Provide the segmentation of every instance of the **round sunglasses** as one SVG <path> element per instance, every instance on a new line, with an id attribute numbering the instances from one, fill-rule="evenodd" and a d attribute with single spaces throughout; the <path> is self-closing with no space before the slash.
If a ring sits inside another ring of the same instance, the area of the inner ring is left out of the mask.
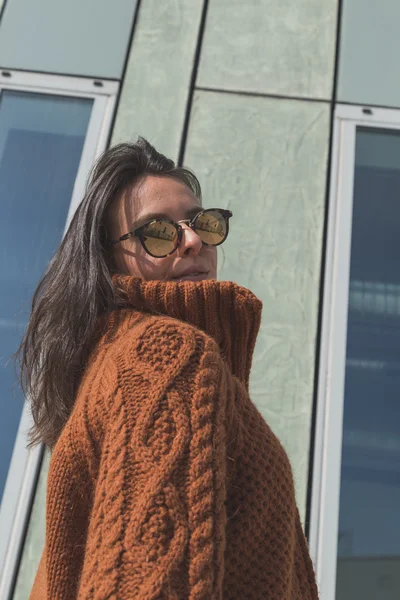
<path id="1" fill-rule="evenodd" d="M 203 244 L 209 246 L 217 246 L 223 243 L 227 238 L 229 231 L 229 220 L 232 216 L 232 212 L 224 209 L 211 208 L 200 211 L 192 220 L 183 220 L 175 222 L 166 218 L 153 219 L 140 227 L 123 235 L 117 240 L 111 240 L 110 243 L 115 244 L 130 238 L 137 237 L 145 251 L 151 256 L 157 258 L 163 258 L 168 256 L 175 252 L 181 243 L 183 234 L 183 229 L 181 223 L 185 224 L 193 230 L 200 238 Z"/>

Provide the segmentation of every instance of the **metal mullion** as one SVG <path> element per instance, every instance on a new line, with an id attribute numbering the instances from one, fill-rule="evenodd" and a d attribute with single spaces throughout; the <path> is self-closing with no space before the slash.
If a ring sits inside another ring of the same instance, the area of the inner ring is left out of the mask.
<path id="1" fill-rule="evenodd" d="M 80 166 L 76 177 L 66 222 L 65 233 L 80 202 L 82 198 L 88 174 L 93 163 L 100 153 L 104 150 L 107 140 L 108 128 L 111 122 L 113 109 L 115 104 L 115 97 L 110 99 L 102 98 L 97 98 L 94 103 L 88 127 L 81 158 Z"/>
<path id="2" fill-rule="evenodd" d="M 311 512 L 312 532 L 312 547 L 321 597 L 325 600 L 334 600 L 336 579 L 337 539 L 339 512 L 340 474 L 341 462 L 345 364 L 351 240 L 355 149 L 355 124 L 339 120 L 337 131 L 339 137 L 334 143 L 339 146 L 337 158 L 335 184 L 332 190 L 330 223 L 329 250 L 330 264 L 326 271 L 326 280 L 329 292 L 324 294 L 324 327 L 321 346 L 321 365 L 318 400 L 316 436 L 319 447 L 315 454 L 315 488 Z"/>
<path id="3" fill-rule="evenodd" d="M 96 152 L 96 148 L 94 145 L 96 134 L 99 131 L 100 125 L 99 121 L 101 117 L 100 111 L 105 108 L 106 103 L 104 98 L 101 98 L 101 103 L 100 100 L 94 102 L 93 105 L 82 153 L 80 164 L 74 184 L 70 205 L 68 211 L 64 234 L 66 232 L 74 214 L 82 198 L 85 185 L 88 173 Z"/>
<path id="4" fill-rule="evenodd" d="M 340 130 L 341 124 L 339 119 L 335 119 L 333 131 L 333 145 L 335 150 L 332 155 L 329 210 L 328 219 L 327 246 L 325 272 L 323 288 L 324 292 L 321 330 L 322 334 L 319 377 L 318 378 L 318 392 L 316 425 L 314 445 L 314 458 L 309 541 L 310 550 L 317 573 L 320 572 L 321 556 L 321 549 L 319 536 L 320 524 L 320 513 L 322 500 L 322 482 L 324 430 L 323 424 L 325 419 L 325 394 L 328 383 L 328 377 L 327 368 L 329 352 L 329 331 L 332 297 L 332 278 L 334 259 L 334 247 L 337 216 L 337 202 L 339 171 L 339 158 L 337 148 L 340 142 Z"/>
<path id="5" fill-rule="evenodd" d="M 92 99 L 94 100 L 98 97 L 95 93 L 91 94 L 87 92 L 86 93 L 82 93 L 75 91 L 67 92 L 63 90 L 56 90 L 49 87 L 47 88 L 33 87 L 28 89 L 28 88 L 21 85 L 3 84 L 0 81 L 0 91 L 13 91 L 20 92 L 28 94 L 35 94 L 57 96 L 61 96 L 64 98 L 79 98 Z"/>
<path id="6" fill-rule="evenodd" d="M 69 93 L 102 95 L 107 96 L 112 95 L 117 93 L 119 85 L 118 81 L 109 81 L 93 78 L 78 78 L 48 74 L 41 74 L 28 72 L 24 72 L 2 69 L 0 72 L 0 88 L 3 81 L 6 86 L 22 86 L 27 92 L 37 88 L 41 90 L 47 88 Z M 7 77 L 3 76 L 5 72 L 9 75 Z M 94 82 L 99 83 L 96 86 Z"/>
<path id="7" fill-rule="evenodd" d="M 388 129 L 400 129 L 400 111 L 397 109 L 387 109 L 368 107 L 364 107 L 344 105 L 338 105 L 336 109 L 336 118 L 342 121 L 355 123 L 356 125 L 365 126 L 378 127 L 382 126 Z"/>

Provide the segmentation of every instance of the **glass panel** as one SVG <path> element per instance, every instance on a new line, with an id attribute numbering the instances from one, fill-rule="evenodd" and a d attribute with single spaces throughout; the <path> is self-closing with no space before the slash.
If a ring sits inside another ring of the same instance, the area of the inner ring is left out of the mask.
<path id="1" fill-rule="evenodd" d="M 137 5 L 137 0 L 70 0 L 66 2 L 50 0 L 13 0 L 8 2 L 1 19 L 0 52 L 0 64 L 6 67 L 28 71 L 99 78 L 120 79 L 122 75 L 126 53 L 130 40 L 132 23 Z M 170 31 L 170 39 L 175 31 L 180 29 L 181 23 L 175 25 L 181 14 L 179 8 L 174 7 L 176 16 L 171 18 L 170 12 L 163 5 L 163 10 L 153 14 L 152 28 L 146 37 L 154 52 L 153 35 L 158 35 L 158 30 L 165 28 Z M 168 14 L 168 21 L 164 20 Z"/>
<path id="2" fill-rule="evenodd" d="M 30 301 L 36 285 L 51 256 L 61 239 L 64 227 L 90 116 L 93 100 L 50 95 L 3 91 L 0 97 L 0 203 L 1 210 L 0 229 L 0 467 L 0 501 L 2 496 L 22 408 L 22 396 L 15 383 L 15 370 L 9 358 L 16 350 L 29 316 Z"/>
<path id="3" fill-rule="evenodd" d="M 400 132 L 359 127 L 356 136 L 356 153 L 347 345 L 342 457 L 336 599 L 341 600 L 394 600 L 400 598 L 400 306 Z"/>
<path id="4" fill-rule="evenodd" d="M 343 1 L 341 14 L 338 80 L 338 98 L 340 102 L 376 106 L 400 107 L 400 84 L 399 77 L 387 75 L 397 73 L 400 48 L 400 39 L 397 28 L 400 18 L 400 3 L 396 0 L 372 1 L 362 0 Z M 321 14 L 326 15 L 325 3 Z"/>

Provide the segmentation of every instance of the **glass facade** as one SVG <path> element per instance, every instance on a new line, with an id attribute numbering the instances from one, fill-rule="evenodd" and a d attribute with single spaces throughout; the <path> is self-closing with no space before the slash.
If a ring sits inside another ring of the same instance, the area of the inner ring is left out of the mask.
<path id="1" fill-rule="evenodd" d="M 16 384 L 15 370 L 10 357 L 17 349 L 29 315 L 31 298 L 39 279 L 62 236 L 92 108 L 93 99 L 69 97 L 4 90 L 0 96 L 0 194 L 2 215 L 0 221 L 0 398 L 0 499 L 3 492 L 21 414 L 23 401 L 22 395 Z"/>
<path id="2" fill-rule="evenodd" d="M 375 599 L 394 600 L 400 597 L 400 360 L 399 336 L 400 332 L 400 132 L 360 126 L 356 128 L 355 168 L 346 361 L 337 568 L 336 600 Z"/>

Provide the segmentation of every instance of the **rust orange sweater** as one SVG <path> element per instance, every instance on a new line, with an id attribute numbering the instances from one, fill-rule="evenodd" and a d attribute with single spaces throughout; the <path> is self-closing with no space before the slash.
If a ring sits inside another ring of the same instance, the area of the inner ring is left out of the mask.
<path id="1" fill-rule="evenodd" d="M 248 385 L 251 360 L 261 315 L 261 303 L 247 290 L 232 283 L 215 281 L 174 283 L 144 282 L 134 277 L 116 276 L 114 282 L 125 299 L 125 306 L 107 315 L 106 331 L 93 352 L 76 397 L 75 407 L 53 451 L 48 479 L 46 545 L 30 600 L 314 600 L 318 597 L 313 570 L 295 502 L 291 468 L 283 448 L 249 398 Z"/>

